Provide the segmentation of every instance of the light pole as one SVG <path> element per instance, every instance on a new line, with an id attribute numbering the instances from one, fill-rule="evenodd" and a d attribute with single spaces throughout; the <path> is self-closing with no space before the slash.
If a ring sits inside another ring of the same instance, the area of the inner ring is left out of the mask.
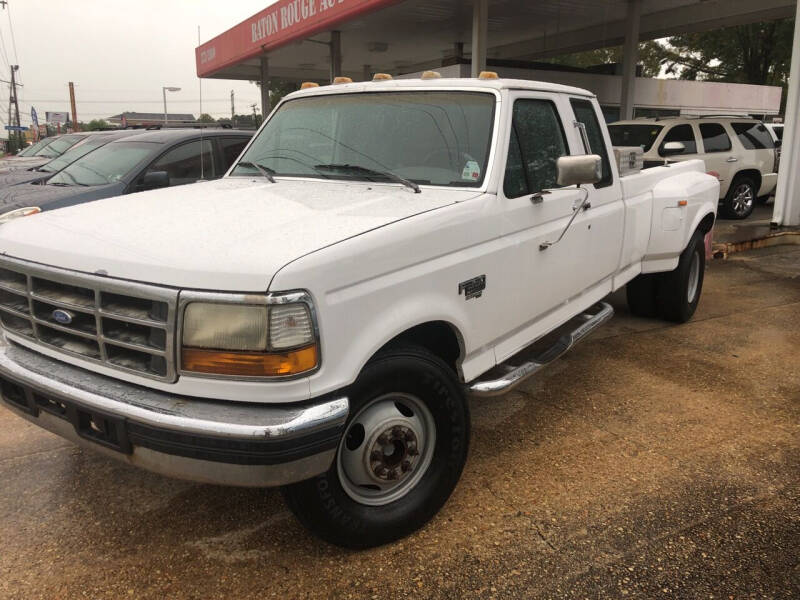
<path id="1" fill-rule="evenodd" d="M 173 92 L 177 92 L 182 89 L 179 87 L 165 86 L 162 88 L 164 107 L 164 126 L 166 127 L 168 123 L 168 118 L 166 96 L 167 91 Z"/>

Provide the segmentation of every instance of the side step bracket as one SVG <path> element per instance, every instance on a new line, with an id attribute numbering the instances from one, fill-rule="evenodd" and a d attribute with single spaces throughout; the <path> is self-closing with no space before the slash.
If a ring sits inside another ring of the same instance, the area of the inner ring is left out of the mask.
<path id="1" fill-rule="evenodd" d="M 569 321 L 564 327 L 568 330 L 542 350 L 537 352 L 535 346 L 540 344 L 535 343 L 513 356 L 506 362 L 492 369 L 487 375 L 494 378 L 478 380 L 466 385 L 466 390 L 469 395 L 476 397 L 493 397 L 507 393 L 557 359 L 568 351 L 597 328 L 610 320 L 614 313 L 612 306 L 605 302 L 601 302 Z"/>

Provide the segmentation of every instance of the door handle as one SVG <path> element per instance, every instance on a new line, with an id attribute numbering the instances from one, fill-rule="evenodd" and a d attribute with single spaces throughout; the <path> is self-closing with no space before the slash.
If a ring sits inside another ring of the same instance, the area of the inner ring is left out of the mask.
<path id="1" fill-rule="evenodd" d="M 738 159 L 734 157 L 729 157 L 726 162 L 731 163 L 739 162 L 738 161 Z"/>

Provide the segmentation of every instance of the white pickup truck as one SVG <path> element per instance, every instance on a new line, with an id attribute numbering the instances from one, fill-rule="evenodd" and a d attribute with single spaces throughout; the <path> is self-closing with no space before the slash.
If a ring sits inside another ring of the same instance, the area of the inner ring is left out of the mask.
<path id="1" fill-rule="evenodd" d="M 161 474 L 226 485 L 283 486 L 290 509 L 318 536 L 345 547 L 367 547 L 392 541 L 419 528 L 441 508 L 456 485 L 467 457 L 470 432 L 468 397 L 500 395 L 530 377 L 613 314 L 604 297 L 627 284 L 632 311 L 683 323 L 692 316 L 701 293 L 705 256 L 703 240 L 714 224 L 719 182 L 694 160 L 620 176 L 597 102 L 590 92 L 546 83 L 496 79 L 440 79 L 434 73 L 418 80 L 389 80 L 311 87 L 289 95 L 279 104 L 229 173 L 221 180 L 113 198 L 13 220 L 0 227 L 0 319 L 7 345 L 0 349 L 0 386 L 5 404 L 28 420 L 85 446 Z"/>

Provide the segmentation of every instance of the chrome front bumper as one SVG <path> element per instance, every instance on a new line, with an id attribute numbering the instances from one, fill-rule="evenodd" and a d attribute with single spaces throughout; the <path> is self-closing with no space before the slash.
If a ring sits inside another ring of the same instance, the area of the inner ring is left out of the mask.
<path id="1" fill-rule="evenodd" d="M 123 382 L 62 363 L 15 345 L 0 346 L 0 397 L 16 414 L 71 441 L 148 470 L 169 476 L 216 484 L 255 487 L 277 486 L 307 479 L 327 470 L 331 466 L 348 415 L 349 405 L 347 397 L 328 397 L 297 405 L 271 405 L 208 400 L 171 395 Z"/>

